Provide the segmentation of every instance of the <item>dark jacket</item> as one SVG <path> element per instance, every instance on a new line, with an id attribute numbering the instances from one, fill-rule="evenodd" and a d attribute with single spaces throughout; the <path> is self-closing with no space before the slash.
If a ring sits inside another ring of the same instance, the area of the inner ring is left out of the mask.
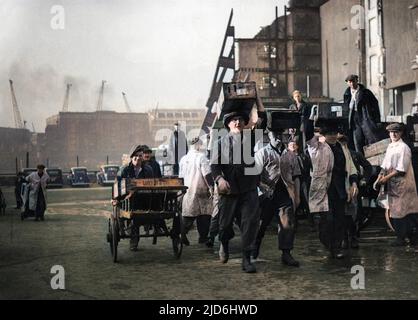
<path id="1" fill-rule="evenodd" d="M 301 107 L 302 108 L 298 109 L 296 104 L 293 104 L 289 106 L 289 110 L 293 110 L 298 111 L 301 117 L 301 132 L 305 132 L 305 130 L 307 127 L 309 119 L 311 113 L 311 109 L 312 107 L 304 101 L 301 102 Z"/>
<path id="2" fill-rule="evenodd" d="M 135 170 L 134 167 L 131 161 L 128 166 L 121 168 L 120 175 L 121 178 L 140 179 L 150 178 L 154 178 L 153 171 L 151 167 L 147 165 L 143 165 L 141 171 L 136 178 L 135 174 Z"/>
<path id="3" fill-rule="evenodd" d="M 218 140 L 218 150 L 217 154 L 214 154 L 212 158 L 211 168 L 213 178 L 215 182 L 221 175 L 229 183 L 232 195 L 236 195 L 245 193 L 256 190 L 259 182 L 260 175 L 246 174 L 246 169 L 254 168 L 255 163 L 254 161 L 250 164 L 246 164 L 244 160 L 243 153 L 245 149 L 241 138 L 241 163 L 237 164 L 233 164 L 232 159 L 233 150 L 234 146 L 227 141 L 232 136 L 229 134 Z M 259 112 L 259 123 L 256 129 L 265 129 L 266 123 L 266 114 L 263 112 Z M 254 132 L 251 133 L 251 156 L 254 160 L 254 147 L 256 143 Z M 229 146 L 229 154 L 225 154 L 221 153 L 226 149 L 221 146 Z M 221 159 L 225 159 L 229 159 L 229 162 Z M 228 164 L 222 164 L 226 162 Z"/>
<path id="4" fill-rule="evenodd" d="M 357 113 L 360 120 L 365 120 L 370 123 L 371 122 L 375 127 L 377 123 L 381 123 L 380 112 L 378 101 L 370 90 L 366 89 L 363 85 L 359 84 L 358 103 L 358 109 Z M 344 103 L 349 106 L 351 101 L 351 89 L 347 88 L 344 94 Z M 350 119 L 350 123 L 354 120 Z"/>
<path id="5" fill-rule="evenodd" d="M 162 176 L 161 169 L 159 164 L 156 160 L 152 159 L 146 164 L 151 167 L 153 172 L 154 178 L 161 178 Z"/>
<path id="6" fill-rule="evenodd" d="M 355 166 L 358 172 L 359 178 L 364 178 L 368 184 L 373 171 L 373 168 L 369 161 L 366 159 L 362 153 L 354 151 L 355 150 L 350 150 L 351 156 L 353 160 Z M 363 168 L 363 176 L 360 177 L 361 168 Z"/>

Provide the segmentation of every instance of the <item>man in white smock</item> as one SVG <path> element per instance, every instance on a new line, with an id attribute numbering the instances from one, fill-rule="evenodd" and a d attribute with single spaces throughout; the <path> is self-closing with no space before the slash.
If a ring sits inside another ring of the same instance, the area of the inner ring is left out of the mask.
<path id="1" fill-rule="evenodd" d="M 183 198 L 182 207 L 182 211 L 184 227 L 183 243 L 186 245 L 190 244 L 186 236 L 192 226 L 194 221 L 197 220 L 197 227 L 199 235 L 199 243 L 203 244 L 207 242 L 210 223 L 212 212 L 212 201 L 211 196 L 213 193 L 213 180 L 211 176 L 211 171 L 209 161 L 204 153 L 202 140 L 198 138 L 194 138 L 191 142 L 191 148 L 187 155 L 182 158 L 179 165 L 179 177 L 184 179 L 184 184 L 189 188 Z"/>
<path id="2" fill-rule="evenodd" d="M 417 237 L 416 230 L 418 227 L 418 220 L 417 216 L 418 210 L 418 198 L 411 158 L 411 150 L 402 139 L 403 125 L 396 123 L 388 126 L 386 129 L 390 133 L 391 143 L 388 147 L 381 167 L 381 171 L 375 185 L 386 185 L 387 190 L 379 195 L 379 199 L 387 198 L 386 207 L 389 211 L 397 237 L 396 241 L 391 245 L 396 246 L 403 246 L 407 244 L 406 239 L 407 237 L 412 245 L 417 245 Z"/>

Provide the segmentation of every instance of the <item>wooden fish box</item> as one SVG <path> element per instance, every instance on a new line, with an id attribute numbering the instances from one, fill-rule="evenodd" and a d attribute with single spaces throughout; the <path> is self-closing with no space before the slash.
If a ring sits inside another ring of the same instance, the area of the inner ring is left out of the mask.
<path id="1" fill-rule="evenodd" d="M 341 120 L 348 119 L 349 115 L 349 108 L 347 105 L 340 103 L 320 103 L 318 106 L 318 119 L 323 120 Z"/>
<path id="2" fill-rule="evenodd" d="M 381 154 L 377 155 L 367 159 L 373 167 L 374 166 L 381 166 L 382 163 L 384 159 L 385 155 L 386 154 Z"/>
<path id="3" fill-rule="evenodd" d="M 387 149 L 387 148 L 391 142 L 391 140 L 390 139 L 386 139 L 370 145 L 364 147 L 364 154 L 366 159 L 374 157 L 378 155 L 385 154 Z"/>
<path id="4" fill-rule="evenodd" d="M 267 127 L 272 130 L 283 130 L 293 128 L 299 129 L 301 124 L 301 117 L 298 111 L 274 111 L 270 113 L 268 113 L 267 122 Z"/>
<path id="5" fill-rule="evenodd" d="M 129 185 L 133 187 L 179 187 L 184 186 L 184 179 L 182 178 L 159 178 L 157 179 L 132 179 L 129 181 Z"/>
<path id="6" fill-rule="evenodd" d="M 224 96 L 225 100 L 231 100 L 252 99 L 256 99 L 257 95 L 256 86 L 256 82 L 233 82 L 231 83 L 224 83 L 223 86 Z"/>

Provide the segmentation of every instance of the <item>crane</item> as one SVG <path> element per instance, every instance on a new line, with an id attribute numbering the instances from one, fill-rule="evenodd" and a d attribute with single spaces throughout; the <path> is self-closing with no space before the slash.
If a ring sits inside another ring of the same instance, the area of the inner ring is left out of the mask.
<path id="1" fill-rule="evenodd" d="M 66 85 L 66 92 L 64 100 L 63 105 L 62 111 L 64 112 L 68 112 L 69 108 L 69 99 L 70 89 L 72 85 L 72 83 L 71 85 L 70 83 Z"/>
<path id="2" fill-rule="evenodd" d="M 132 111 L 127 100 L 126 93 L 122 92 L 123 97 L 125 104 L 126 109 L 128 113 L 131 113 Z"/>
<path id="3" fill-rule="evenodd" d="M 22 120 L 20 112 L 18 106 L 15 94 L 13 85 L 13 81 L 9 79 L 11 93 L 13 109 L 14 113 L 15 127 L 21 129 L 25 128 L 24 122 Z"/>
<path id="4" fill-rule="evenodd" d="M 103 109 L 103 102 L 104 90 L 104 86 L 106 82 L 105 80 L 102 80 L 102 83 L 100 91 L 99 98 L 97 106 L 96 111 L 102 111 Z"/>

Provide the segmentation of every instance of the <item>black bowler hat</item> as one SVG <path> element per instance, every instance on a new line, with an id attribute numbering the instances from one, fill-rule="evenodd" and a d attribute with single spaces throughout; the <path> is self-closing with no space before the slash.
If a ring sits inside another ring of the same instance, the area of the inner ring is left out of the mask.
<path id="1" fill-rule="evenodd" d="M 359 79 L 360 78 L 356 75 L 352 74 L 348 76 L 347 77 L 345 80 L 346 82 L 351 81 L 358 81 Z"/>
<path id="2" fill-rule="evenodd" d="M 225 127 L 228 127 L 229 122 L 235 117 L 241 117 L 244 119 L 245 125 L 247 125 L 249 121 L 249 116 L 246 114 L 242 112 L 233 112 L 226 114 L 223 118 L 223 122 Z"/>
<path id="3" fill-rule="evenodd" d="M 402 132 L 404 131 L 404 127 L 403 124 L 399 123 L 393 123 L 389 125 L 386 128 L 387 131 L 390 132 Z"/>

